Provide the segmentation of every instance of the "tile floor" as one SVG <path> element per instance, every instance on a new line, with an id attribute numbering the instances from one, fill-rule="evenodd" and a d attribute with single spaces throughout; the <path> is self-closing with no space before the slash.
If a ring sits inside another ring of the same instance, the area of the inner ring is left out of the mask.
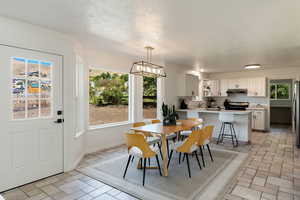
<path id="1" fill-rule="evenodd" d="M 248 152 L 249 156 L 245 164 L 241 169 L 234 181 L 230 184 L 223 200 L 241 200 L 245 199 L 252 200 L 300 200 L 300 150 L 295 148 L 294 135 L 287 129 L 281 127 L 272 129 L 270 133 L 266 133 L 254 132 L 252 136 L 252 145 L 247 147 L 240 147 L 234 150 Z M 6 200 L 91 200 L 134 200 L 135 198 L 114 188 L 107 185 L 82 174 L 75 170 L 70 172 L 58 175 L 23 186 L 6 192 L 2 194 Z M 94 163 L 104 161 L 127 150 L 123 146 L 116 148 L 87 155 L 79 165 L 78 168 L 84 167 Z M 230 145 L 226 145 L 222 148 L 232 149 Z"/>

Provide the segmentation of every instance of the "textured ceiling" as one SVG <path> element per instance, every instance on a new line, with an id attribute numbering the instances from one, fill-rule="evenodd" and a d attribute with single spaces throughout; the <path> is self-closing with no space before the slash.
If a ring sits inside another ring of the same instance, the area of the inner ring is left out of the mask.
<path id="1" fill-rule="evenodd" d="M 136 56 L 141 56 L 145 53 L 143 47 L 148 44 L 155 47 L 154 55 L 170 63 L 175 63 L 199 70 L 210 71 L 229 71 L 242 70 L 244 64 L 259 63 L 266 68 L 271 68 L 300 66 L 300 0 L 228 0 L 224 1 L 216 0 L 95 0 L 1 0 L 0 15 L 6 16 L 46 27 L 73 35 L 82 41 L 104 48 L 108 48 L 114 51 Z"/>

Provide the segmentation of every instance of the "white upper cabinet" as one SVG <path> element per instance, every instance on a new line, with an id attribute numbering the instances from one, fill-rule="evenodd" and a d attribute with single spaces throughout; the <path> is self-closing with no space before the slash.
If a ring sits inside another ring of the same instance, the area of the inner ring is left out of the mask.
<path id="1" fill-rule="evenodd" d="M 204 92 L 204 96 L 208 97 L 211 96 L 220 96 L 220 81 L 218 80 L 204 80 L 203 83 Z"/>
<path id="2" fill-rule="evenodd" d="M 229 81 L 231 80 L 225 79 L 221 79 L 220 82 L 220 96 L 228 96 L 227 93 L 227 91 L 229 87 Z"/>
<path id="3" fill-rule="evenodd" d="M 266 78 L 264 77 L 257 77 L 253 78 L 228 79 L 214 80 L 205 80 L 203 86 L 204 96 L 208 97 L 211 96 L 228 96 L 227 94 L 227 90 L 230 89 L 247 89 L 248 93 L 247 92 L 247 96 L 256 97 L 265 97 L 267 96 L 266 91 L 267 93 L 266 84 Z"/>
<path id="4" fill-rule="evenodd" d="M 266 91 L 266 78 L 264 77 L 259 77 L 257 78 L 249 78 L 248 81 L 248 96 L 251 96 L 256 97 L 254 96 L 261 97 L 265 97 L 267 96 Z"/>
<path id="5" fill-rule="evenodd" d="M 198 76 L 190 75 L 191 74 L 186 74 L 186 96 L 199 96 L 199 80 Z"/>

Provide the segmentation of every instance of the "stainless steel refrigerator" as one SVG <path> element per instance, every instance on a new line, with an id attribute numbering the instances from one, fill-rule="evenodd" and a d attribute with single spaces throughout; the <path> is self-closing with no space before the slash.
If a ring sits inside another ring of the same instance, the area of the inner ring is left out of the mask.
<path id="1" fill-rule="evenodd" d="M 300 81 L 295 81 L 293 91 L 294 89 L 293 96 L 293 129 L 296 135 L 296 144 L 299 149 L 300 147 Z"/>

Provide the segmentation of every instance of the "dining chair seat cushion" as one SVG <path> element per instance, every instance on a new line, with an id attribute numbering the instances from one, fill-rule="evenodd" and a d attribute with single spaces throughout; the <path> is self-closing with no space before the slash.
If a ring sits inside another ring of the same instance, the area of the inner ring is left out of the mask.
<path id="1" fill-rule="evenodd" d="M 151 145 L 156 143 L 160 142 L 160 138 L 158 137 L 147 137 L 146 139 L 147 143 Z"/>
<path id="2" fill-rule="evenodd" d="M 185 131 L 181 131 L 180 135 L 181 134 L 183 136 L 188 136 L 193 132 L 191 130 L 187 130 Z"/>
<path id="3" fill-rule="evenodd" d="M 143 154 L 142 150 L 140 148 L 136 147 L 131 147 L 128 153 L 128 154 L 136 157 L 140 157 L 140 158 L 144 157 Z M 155 152 L 157 154 L 159 153 L 159 149 L 158 147 L 154 147 L 150 146 L 151 150 Z"/>

